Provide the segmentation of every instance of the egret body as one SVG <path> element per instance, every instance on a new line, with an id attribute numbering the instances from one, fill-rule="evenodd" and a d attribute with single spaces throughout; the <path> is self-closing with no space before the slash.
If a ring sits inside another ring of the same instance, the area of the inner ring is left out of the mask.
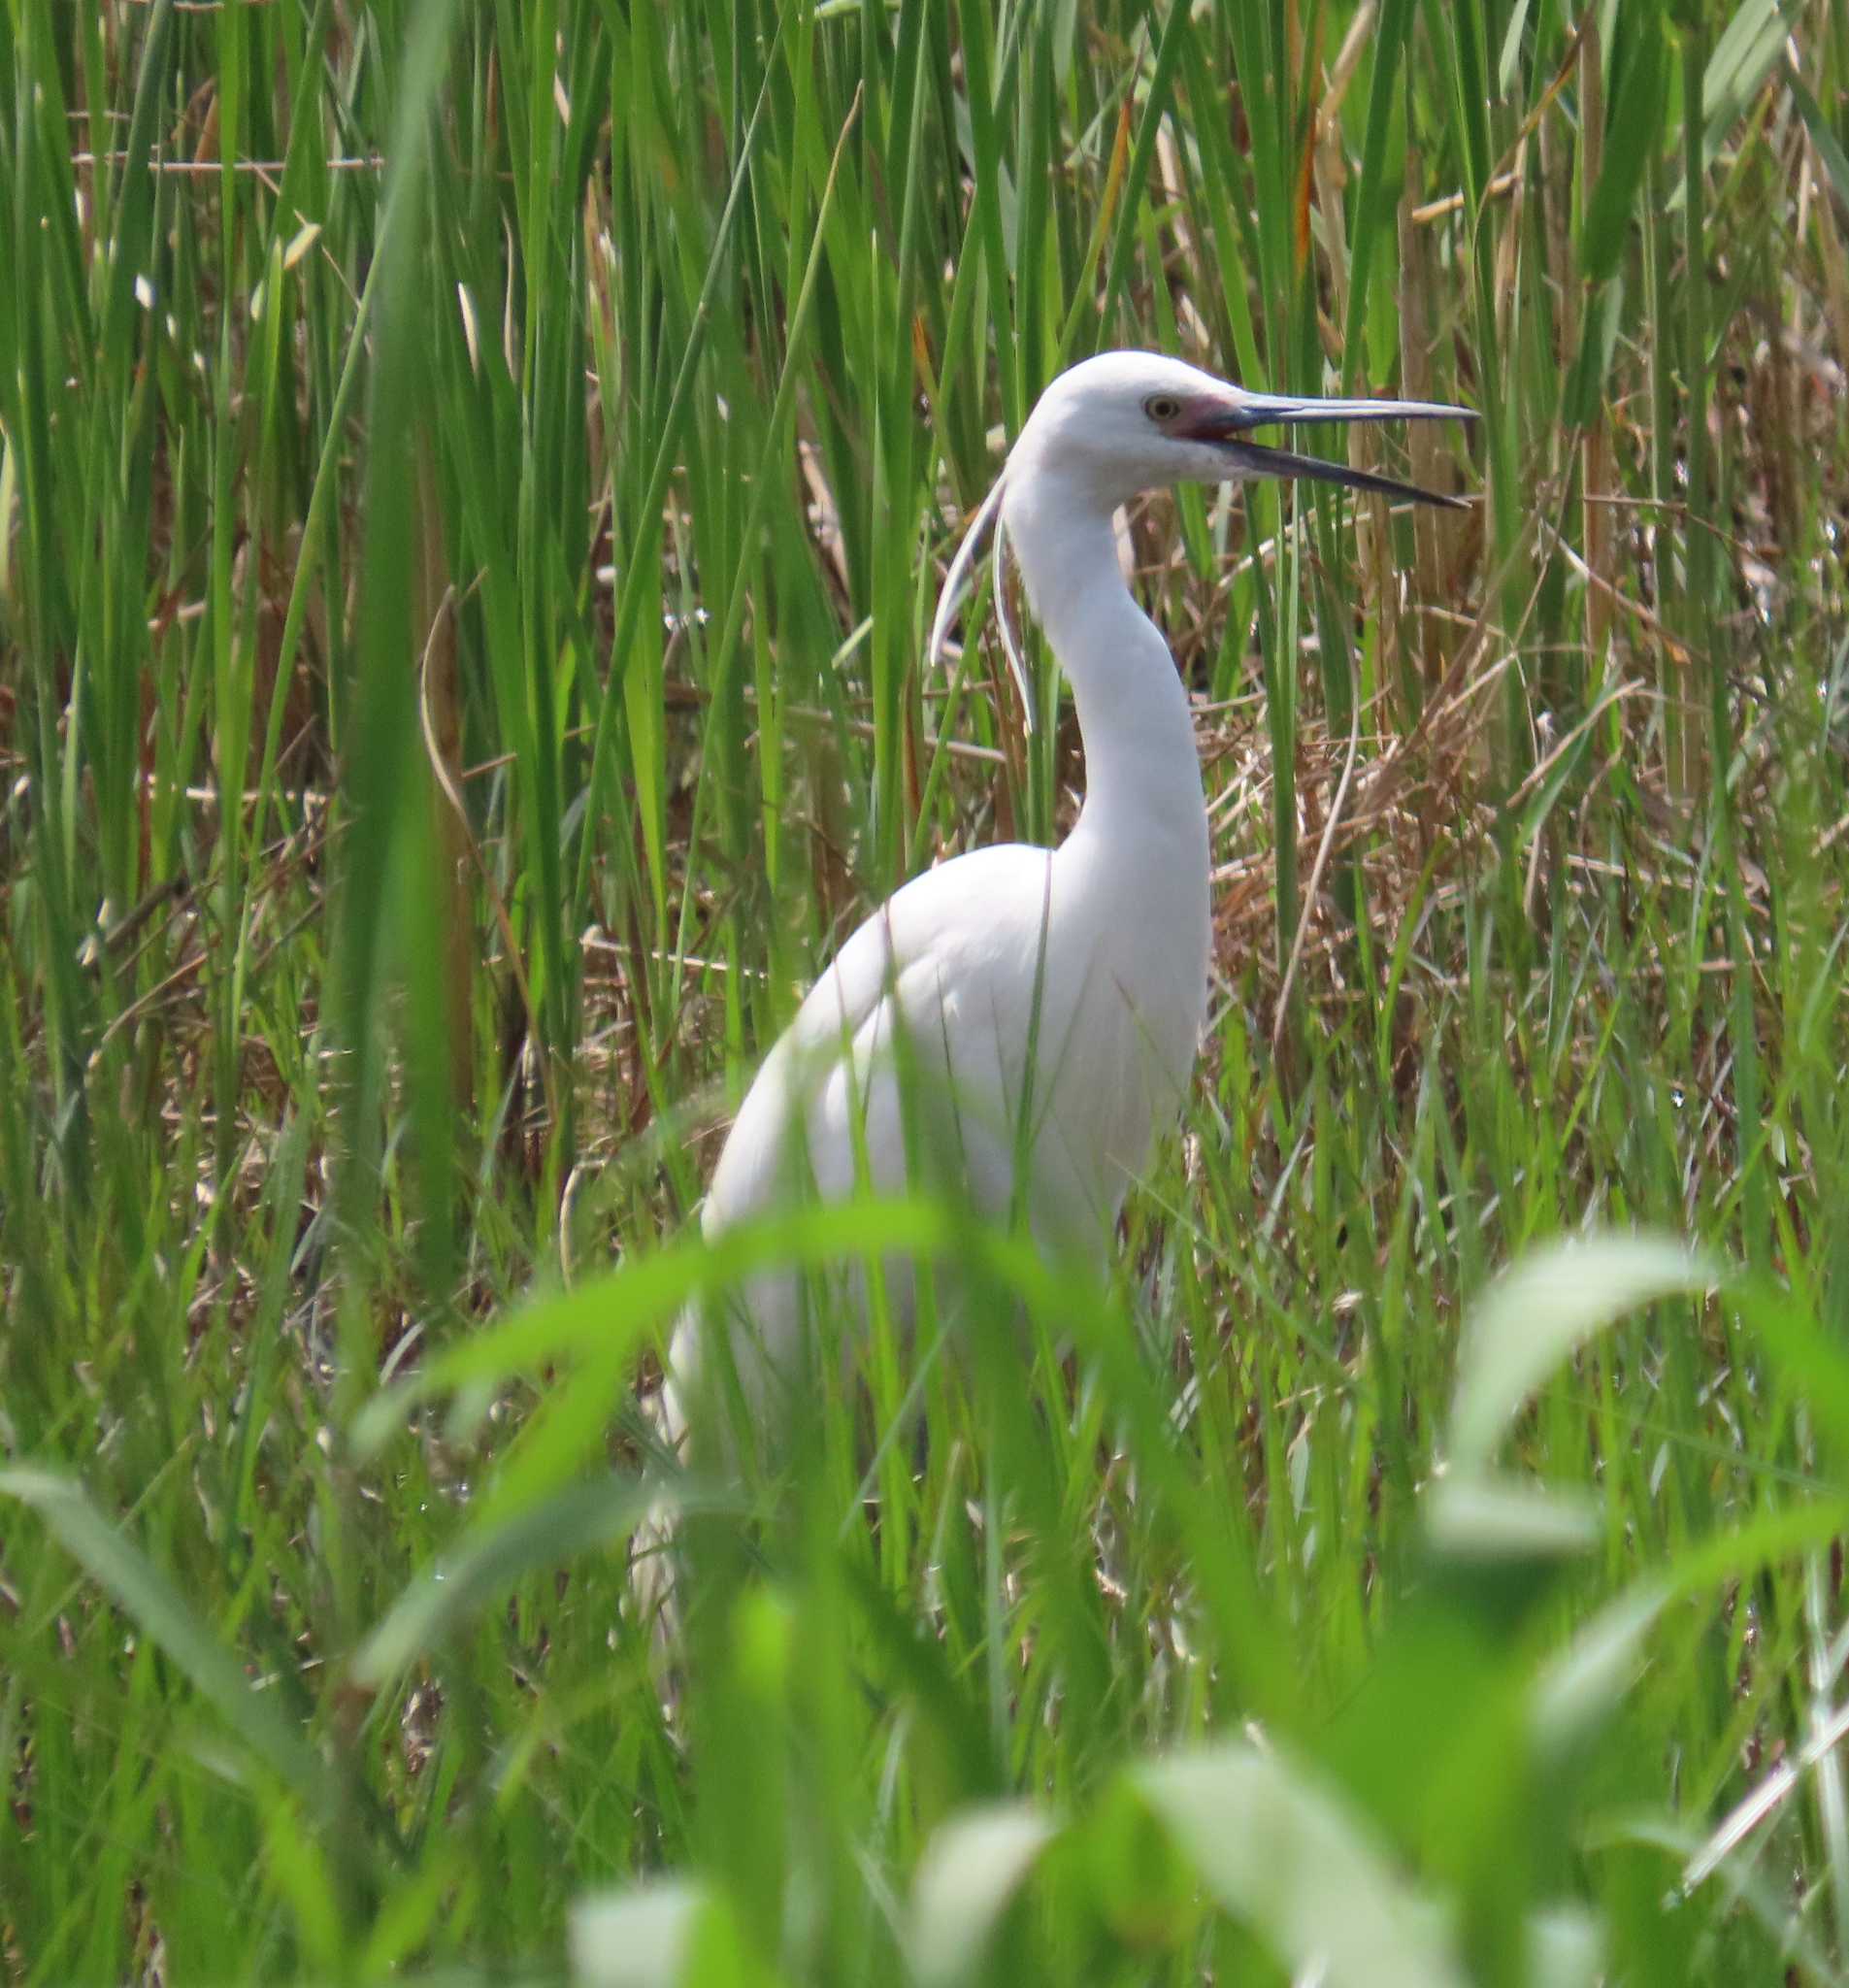
<path id="1" fill-rule="evenodd" d="M 1254 444 L 1251 430 L 1272 424 L 1465 416 L 1463 408 L 1415 402 L 1298 400 L 1246 392 L 1171 357 L 1122 350 L 1085 360 L 1057 379 L 1039 400 L 952 569 L 932 643 L 940 642 L 979 536 L 996 528 L 1012 549 L 1028 600 L 1073 690 L 1085 753 L 1086 796 L 1073 829 L 1056 849 L 1009 844 L 977 848 L 908 881 L 849 937 L 767 1058 L 727 1137 L 702 1214 L 708 1235 L 808 1194 L 839 1199 L 862 1184 L 892 1193 L 908 1186 L 908 1148 L 926 1155 L 978 1209 L 1002 1215 L 1018 1205 L 1044 1249 L 1101 1259 L 1114 1216 L 1157 1132 L 1178 1115 L 1206 1013 L 1210 927 L 1208 823 L 1188 700 L 1164 638 L 1124 583 L 1116 551 L 1113 513 L 1145 489 L 1267 476 L 1313 478 L 1435 503 L 1456 503 L 1394 480 Z M 801 1280 L 782 1274 L 757 1276 L 723 1311 L 689 1310 L 673 1336 L 662 1410 L 668 1436 L 677 1441 L 710 1332 L 723 1330 L 746 1400 L 767 1408 L 780 1378 L 797 1373 L 804 1322 Z"/>

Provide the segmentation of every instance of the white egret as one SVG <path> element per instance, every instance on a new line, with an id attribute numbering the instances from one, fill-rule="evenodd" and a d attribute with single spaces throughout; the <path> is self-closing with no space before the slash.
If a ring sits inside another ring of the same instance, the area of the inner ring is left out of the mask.
<path id="1" fill-rule="evenodd" d="M 1469 417 L 1465 408 L 1409 401 L 1300 399 L 1248 392 L 1166 355 L 1113 350 L 1072 367 L 1040 398 L 951 568 L 932 641 L 936 652 L 985 534 L 1011 547 L 1029 603 L 1072 686 L 1085 753 L 1086 796 L 1074 827 L 1059 846 L 982 846 L 908 881 L 850 936 L 766 1059 L 726 1139 L 702 1214 L 707 1235 L 808 1194 L 839 1199 L 861 1183 L 895 1192 L 908 1184 L 908 1135 L 981 1210 L 1002 1214 L 1018 1206 L 1046 1250 L 1103 1255 L 1112 1220 L 1157 1132 L 1179 1113 L 1206 1010 L 1210 923 L 1208 823 L 1187 695 L 1162 634 L 1138 605 L 1120 571 L 1112 514 L 1149 488 L 1267 477 L 1313 479 L 1439 505 L 1458 500 L 1252 441 L 1253 429 L 1282 424 Z M 760 1275 L 721 1310 L 689 1310 L 673 1336 L 661 1408 L 666 1436 L 678 1442 L 710 1333 L 724 1330 L 744 1398 L 763 1413 L 779 1380 L 799 1373 L 805 1300 L 795 1276 Z"/>

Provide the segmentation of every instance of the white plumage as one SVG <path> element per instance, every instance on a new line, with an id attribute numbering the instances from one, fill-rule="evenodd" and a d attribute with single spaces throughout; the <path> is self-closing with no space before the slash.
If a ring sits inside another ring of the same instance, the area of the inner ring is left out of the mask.
<path id="1" fill-rule="evenodd" d="M 1464 415 L 1465 410 L 1423 403 L 1303 401 L 1245 393 L 1172 357 L 1111 351 L 1073 367 L 1041 395 L 951 572 L 933 647 L 955 605 L 976 540 L 993 525 L 1013 550 L 1028 601 L 1073 688 L 1086 757 L 1086 800 L 1071 835 L 1054 850 L 1009 844 L 974 850 L 911 879 L 851 935 L 768 1056 L 730 1131 L 702 1215 L 708 1235 L 809 1192 L 836 1199 L 863 1180 L 884 1192 L 908 1186 L 906 1110 L 914 1110 L 911 1148 L 984 1212 L 1006 1214 L 1018 1193 L 1033 1234 L 1046 1250 L 1102 1256 L 1113 1218 L 1159 1128 L 1172 1123 L 1183 1100 L 1205 1013 L 1210 926 L 1207 818 L 1187 698 L 1163 637 L 1134 599 L 1119 571 L 1112 515 L 1141 490 L 1188 481 L 1214 483 L 1256 475 L 1304 476 L 1448 504 L 1400 482 L 1252 444 L 1248 431 L 1272 422 Z M 710 1332 L 724 1329 L 746 1399 L 774 1414 L 776 1376 L 798 1372 L 804 1303 L 794 1277 L 760 1276 L 723 1310 L 689 1311 L 674 1334 L 661 1410 L 667 1436 L 678 1441 Z"/>

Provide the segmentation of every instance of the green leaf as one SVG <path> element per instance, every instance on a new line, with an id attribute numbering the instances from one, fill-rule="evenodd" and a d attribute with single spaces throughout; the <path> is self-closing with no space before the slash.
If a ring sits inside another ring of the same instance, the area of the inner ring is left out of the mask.
<path id="1" fill-rule="evenodd" d="M 1254 1930 L 1296 1976 L 1313 1975 L 1333 1988 L 1463 1988 L 1466 1981 L 1443 1912 L 1403 1881 L 1366 1825 L 1302 1765 L 1282 1754 L 1237 1744 L 1163 1761 L 1137 1770 L 1133 1782 L 1166 1825 L 1220 1906 Z"/>
<path id="2" fill-rule="evenodd" d="M 1528 1965 L 1526 1979 L 1530 1988 L 1595 1988 L 1604 1976 L 1603 1939 L 1599 1919 L 1584 1907 L 1561 1905 L 1531 1915 L 1528 1924 Z"/>
<path id="3" fill-rule="evenodd" d="M 1580 1553 L 1596 1543 L 1601 1528 L 1597 1504 L 1587 1496 L 1538 1490 L 1524 1481 L 1485 1473 L 1448 1474 L 1434 1484 L 1425 1501 L 1428 1535 L 1433 1545 L 1449 1559 L 1477 1562 L 1553 1559 Z"/>
<path id="4" fill-rule="evenodd" d="M 459 1544 L 414 1579 L 360 1646 L 351 1664 L 352 1682 L 366 1691 L 388 1691 L 410 1667 L 472 1614 L 530 1574 L 606 1548 L 625 1539 L 662 1494 L 658 1485 L 613 1476 L 577 1485 L 501 1522 L 472 1528 Z"/>
<path id="5" fill-rule="evenodd" d="M 913 1879 L 908 1944 L 919 1988 L 945 1988 L 972 1975 L 995 1929 L 1057 1828 L 1054 1823 L 1023 1803 L 989 1806 L 952 1819 L 934 1835 Z"/>
<path id="6" fill-rule="evenodd" d="M 1580 349 L 1562 388 L 1561 424 L 1568 428 L 1588 425 L 1600 413 L 1616 348 L 1625 298 L 1623 275 L 1614 274 L 1597 287 L 1582 319 Z M 1558 772 L 1556 781 L 1563 782 L 1576 770 L 1569 755 Z"/>
<path id="7" fill-rule="evenodd" d="M 1362 333 L 1377 241 L 1392 228 L 1394 217 L 1392 199 L 1404 167 L 1403 157 L 1394 162 L 1395 182 L 1388 182 L 1388 135 L 1393 123 L 1403 57 L 1412 12 L 1411 0 L 1385 0 L 1374 40 L 1371 81 L 1349 258 L 1349 294 L 1341 372 L 1341 392 L 1351 394 L 1362 353 Z"/>
<path id="8" fill-rule="evenodd" d="M 1701 109 L 1710 147 L 1734 122 L 1760 89 L 1791 33 L 1777 0 L 1742 0 L 1715 44 L 1703 76 Z"/>
<path id="9" fill-rule="evenodd" d="M 1533 1693 L 1533 1725 L 1537 1752 L 1543 1757 L 1557 1759 L 1584 1743 L 1612 1712 L 1631 1686 L 1642 1660 L 1642 1646 L 1669 1596 L 1668 1586 L 1654 1575 L 1636 1584 L 1601 1608 L 1575 1635 L 1567 1647 L 1550 1660 L 1537 1678 Z"/>
<path id="10" fill-rule="evenodd" d="M 607 1276 L 530 1300 L 498 1326 L 460 1341 L 424 1364 L 416 1374 L 368 1402 L 351 1424 L 351 1442 L 357 1454 L 368 1457 L 399 1430 L 410 1408 L 474 1382 L 504 1379 L 578 1353 L 621 1362 L 639 1357 L 649 1333 L 701 1292 L 722 1292 L 756 1270 L 771 1266 L 816 1267 L 843 1259 L 866 1260 L 883 1253 L 929 1255 L 944 1246 L 953 1232 L 945 1213 L 928 1201 L 859 1201 L 798 1207 L 766 1221 L 740 1225 L 710 1241 L 693 1230 L 662 1249 Z"/>
<path id="11" fill-rule="evenodd" d="M 305 1806 L 325 1817 L 335 1812 L 335 1795 L 329 1773 L 272 1696 L 258 1693 L 242 1664 L 196 1612 L 169 1575 L 147 1559 L 120 1529 L 106 1519 L 76 1481 L 39 1469 L 0 1470 L 0 1495 L 15 1498 L 35 1511 L 62 1545 L 176 1662 L 201 1695 L 224 1717 L 247 1746 L 273 1771 Z"/>
<path id="12" fill-rule="evenodd" d="M 1815 98 L 1802 82 L 1794 66 L 1788 64 L 1786 75 L 1787 85 L 1839 202 L 1849 211 L 1849 158 Z"/>
<path id="13" fill-rule="evenodd" d="M 1613 53 L 1613 75 L 1604 133 L 1600 175 L 1585 213 L 1578 241 L 1581 272 L 1593 282 L 1602 282 L 1614 274 L 1629 232 L 1645 171 L 1659 142 L 1667 95 L 1668 65 L 1667 43 L 1658 20 L 1636 21 L 1629 12 L 1619 15 L 1620 37 Z"/>
<path id="14" fill-rule="evenodd" d="M 1700 1293 L 1717 1279 L 1705 1261 L 1678 1242 L 1662 1235 L 1604 1235 L 1560 1242 L 1536 1250 L 1503 1273 L 1478 1304 L 1466 1329 L 1450 1420 L 1448 1453 L 1452 1469 L 1468 1479 L 1484 1472 L 1507 1429 L 1538 1384 L 1584 1342 L 1632 1309 L 1668 1296 Z"/>
<path id="15" fill-rule="evenodd" d="M 707 1887 L 689 1880 L 666 1880 L 645 1886 L 593 1895 L 578 1902 L 570 1911 L 569 1943 L 572 1978 L 578 1988 L 672 1988 L 686 1977 L 699 1920 L 712 1904 Z"/>

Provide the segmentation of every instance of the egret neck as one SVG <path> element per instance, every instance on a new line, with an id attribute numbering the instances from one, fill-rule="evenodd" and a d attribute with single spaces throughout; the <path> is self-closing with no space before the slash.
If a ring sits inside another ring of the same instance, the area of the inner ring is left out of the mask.
<path id="1" fill-rule="evenodd" d="M 1085 798 L 1076 825 L 1056 854 L 1055 911 L 1080 915 L 1106 942 L 1098 966 L 1110 976 L 1177 1086 L 1191 1066 L 1205 1015 L 1210 926 L 1208 824 L 1189 701 L 1167 644 L 1121 578 L 1111 505 L 1106 496 L 1023 476 L 1011 481 L 1003 515 L 1030 604 L 1073 689 L 1085 754 Z"/>

